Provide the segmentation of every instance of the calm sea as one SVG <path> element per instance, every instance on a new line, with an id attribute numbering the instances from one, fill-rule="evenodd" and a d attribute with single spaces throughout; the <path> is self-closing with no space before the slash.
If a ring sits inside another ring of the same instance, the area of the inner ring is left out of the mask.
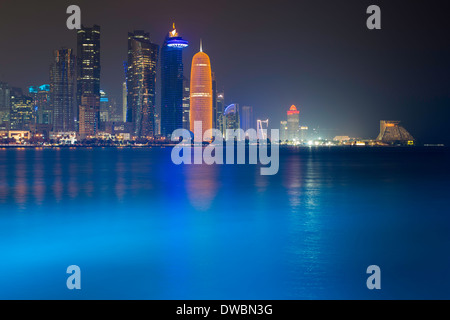
<path id="1" fill-rule="evenodd" d="M 334 148 L 281 149 L 279 174 L 272 176 L 261 176 L 259 165 L 173 165 L 170 158 L 171 148 L 131 149 L 0 149 L 0 299 L 411 299 L 450 299 L 450 152 L 443 148 Z M 81 290 L 68 290 L 66 285 L 68 265 L 78 265 L 81 269 Z M 381 270 L 381 290 L 367 290 L 368 265 L 378 265 Z"/>

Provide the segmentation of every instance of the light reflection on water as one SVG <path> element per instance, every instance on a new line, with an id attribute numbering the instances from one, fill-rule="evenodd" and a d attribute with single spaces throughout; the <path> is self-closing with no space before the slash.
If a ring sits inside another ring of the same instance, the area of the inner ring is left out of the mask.
<path id="1" fill-rule="evenodd" d="M 450 220 L 447 213 L 449 184 L 448 153 L 373 151 L 334 151 L 321 149 L 281 150 L 280 171 L 276 176 L 260 176 L 259 166 L 241 165 L 173 165 L 170 161 L 170 149 L 60 149 L 53 150 L 0 150 L 0 298 L 41 298 L 202 299 L 403 298 L 449 298 L 448 290 L 450 261 L 446 254 L 450 246 Z M 365 288 L 365 270 L 369 264 L 379 264 L 384 272 L 382 292 L 372 292 Z M 76 293 L 65 289 L 65 267 L 77 263 L 83 270 L 83 289 Z M 417 279 L 414 291 L 408 285 L 411 278 Z"/>
<path id="2" fill-rule="evenodd" d="M 191 166 L 185 166 L 183 172 L 186 185 L 185 189 L 188 195 L 190 202 L 194 207 L 196 209 L 200 211 L 207 211 L 211 206 L 212 202 L 216 195 L 218 186 L 217 175 L 217 166 L 202 164 L 201 165 Z"/>

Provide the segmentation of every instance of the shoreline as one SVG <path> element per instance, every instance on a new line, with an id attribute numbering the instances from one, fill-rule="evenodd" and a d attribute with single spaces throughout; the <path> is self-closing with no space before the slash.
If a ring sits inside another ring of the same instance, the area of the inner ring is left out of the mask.
<path id="1" fill-rule="evenodd" d="M 100 149 L 104 148 L 129 149 L 156 148 L 163 148 L 174 147 L 178 144 L 163 144 L 141 145 L 123 145 L 125 146 L 117 145 L 49 145 L 0 145 L 0 149 L 79 149 Z M 279 148 L 300 148 L 304 149 L 319 148 L 350 148 L 354 149 L 375 148 L 401 148 L 405 149 L 428 148 L 449 148 L 443 144 L 428 144 L 411 146 L 397 145 L 368 145 L 364 146 L 360 145 L 315 145 L 311 146 L 305 145 L 291 145 L 279 144 Z"/>

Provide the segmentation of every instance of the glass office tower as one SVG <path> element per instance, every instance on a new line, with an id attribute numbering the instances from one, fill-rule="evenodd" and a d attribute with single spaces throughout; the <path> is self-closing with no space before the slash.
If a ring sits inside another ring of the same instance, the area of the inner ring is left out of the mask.
<path id="1" fill-rule="evenodd" d="M 127 122 L 133 123 L 134 131 L 134 135 L 138 137 L 153 137 L 155 133 L 154 126 L 155 114 L 156 81 L 157 63 L 159 46 L 150 42 L 149 34 L 141 30 L 138 30 L 128 34 L 128 50 L 127 73 Z"/>

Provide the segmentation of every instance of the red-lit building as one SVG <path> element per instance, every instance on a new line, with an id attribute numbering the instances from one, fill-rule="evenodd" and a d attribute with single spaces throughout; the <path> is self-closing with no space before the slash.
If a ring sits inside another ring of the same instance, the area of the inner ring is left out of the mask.
<path id="1" fill-rule="evenodd" d="M 292 141 L 298 141 L 299 139 L 299 112 L 294 104 L 293 104 L 287 112 L 287 140 Z"/>

